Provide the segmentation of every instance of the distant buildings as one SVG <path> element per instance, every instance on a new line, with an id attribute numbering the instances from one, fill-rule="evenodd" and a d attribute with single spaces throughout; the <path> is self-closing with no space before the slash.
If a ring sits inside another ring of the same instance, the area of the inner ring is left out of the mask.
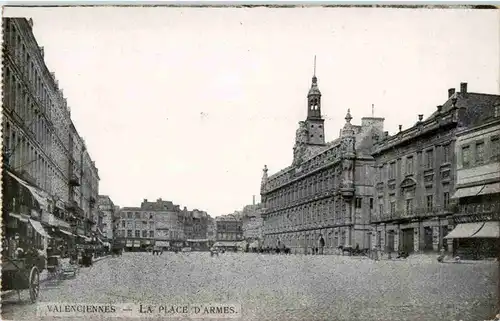
<path id="1" fill-rule="evenodd" d="M 243 237 L 242 220 L 234 215 L 232 214 L 227 215 L 216 217 L 216 239 L 219 243 L 219 241 L 242 241 Z"/>
<path id="2" fill-rule="evenodd" d="M 98 218 L 97 202 L 99 186 L 99 176 L 97 168 L 88 151 L 85 143 L 72 122 L 70 109 L 54 74 L 49 71 L 44 61 L 44 50 L 38 44 L 33 34 L 33 21 L 22 18 L 3 18 L 4 37 L 3 48 L 3 92 L 2 127 L 4 180 L 3 209 L 4 219 L 17 219 L 21 222 L 27 222 L 27 218 L 43 223 L 44 227 L 65 238 L 74 233 L 80 240 L 85 241 L 98 236 L 96 225 Z M 30 234 L 31 226 L 38 225 L 33 229 L 39 233 L 47 233 L 35 222 L 26 228 L 26 233 Z"/>
<path id="3" fill-rule="evenodd" d="M 216 223 L 215 219 L 209 216 L 207 220 L 207 238 L 210 242 L 214 242 L 216 239 Z"/>
<path id="4" fill-rule="evenodd" d="M 206 239 L 208 231 L 209 215 L 205 212 L 197 210 L 189 211 L 185 208 L 181 211 L 179 206 L 174 204 L 170 201 L 161 200 L 161 198 L 152 203 L 145 198 L 140 207 L 125 207 L 120 209 L 117 236 L 129 250 L 136 250 L 143 249 L 155 244 L 160 244 L 165 247 L 174 246 L 181 246 L 191 238 L 196 239 Z"/>
<path id="5" fill-rule="evenodd" d="M 99 195 L 98 200 L 99 211 L 102 213 L 102 220 L 97 224 L 98 228 L 98 232 L 101 232 L 104 237 L 108 240 L 113 240 L 113 220 L 115 216 L 115 206 L 113 202 L 108 195 Z"/>

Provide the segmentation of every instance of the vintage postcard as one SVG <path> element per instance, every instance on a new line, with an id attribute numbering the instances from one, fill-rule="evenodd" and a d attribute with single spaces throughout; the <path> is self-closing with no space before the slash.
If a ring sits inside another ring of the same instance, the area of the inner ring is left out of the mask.
<path id="1" fill-rule="evenodd" d="M 2 22 L 2 193 L 1 320 L 199 320 L 456 321 L 500 320 L 499 290 L 500 220 L 500 24 L 498 9 L 486 6 L 293 6 L 220 4 L 209 6 L 4 6 Z"/>

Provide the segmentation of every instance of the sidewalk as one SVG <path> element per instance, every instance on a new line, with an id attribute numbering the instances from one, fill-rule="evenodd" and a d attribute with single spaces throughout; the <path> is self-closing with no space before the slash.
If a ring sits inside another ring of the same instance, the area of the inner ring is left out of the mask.
<path id="1" fill-rule="evenodd" d="M 50 280 L 49 275 L 47 269 L 44 269 L 39 275 L 39 284 L 42 284 Z M 6 297 L 16 293 L 16 290 L 8 290 L 6 291 L 2 291 L 1 293 L 1 297 Z M 111 255 L 107 255 L 97 258 L 93 259 L 93 263 L 95 263 L 101 260 L 111 257 Z M 61 260 L 62 262 L 60 263 L 69 263 L 69 259 L 63 259 Z"/>
<path id="2" fill-rule="evenodd" d="M 412 263 L 438 263 L 437 259 L 439 255 L 435 253 L 433 254 L 412 254 L 405 258 L 397 258 L 396 259 L 397 255 L 393 253 L 391 259 L 389 259 L 387 253 L 382 253 L 379 258 L 380 261 L 406 261 Z M 492 262 L 496 262 L 498 260 L 494 259 L 472 260 L 463 260 L 463 259 L 458 262 L 451 256 L 447 255 L 441 263 L 447 264 L 451 263 L 456 264 L 476 264 Z"/>

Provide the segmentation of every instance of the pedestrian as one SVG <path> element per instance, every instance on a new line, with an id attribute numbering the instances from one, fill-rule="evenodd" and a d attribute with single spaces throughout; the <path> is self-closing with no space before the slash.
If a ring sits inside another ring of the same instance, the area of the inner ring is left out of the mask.
<path id="1" fill-rule="evenodd" d="M 320 242 L 320 254 L 322 255 L 324 254 L 324 250 L 325 242 L 324 238 L 321 235 L 320 239 L 319 244 Z"/>

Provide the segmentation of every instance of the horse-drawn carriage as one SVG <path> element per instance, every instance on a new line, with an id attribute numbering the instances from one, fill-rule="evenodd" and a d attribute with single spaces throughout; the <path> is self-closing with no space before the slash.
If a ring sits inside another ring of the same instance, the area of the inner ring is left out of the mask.
<path id="1" fill-rule="evenodd" d="M 2 291 L 8 291 L 13 290 L 17 291 L 19 300 L 21 299 L 20 292 L 23 290 L 29 290 L 29 299 L 33 304 L 38 299 L 39 293 L 39 280 L 40 269 L 37 265 L 38 261 L 28 257 L 15 259 L 13 258 L 4 256 L 2 259 Z"/>

